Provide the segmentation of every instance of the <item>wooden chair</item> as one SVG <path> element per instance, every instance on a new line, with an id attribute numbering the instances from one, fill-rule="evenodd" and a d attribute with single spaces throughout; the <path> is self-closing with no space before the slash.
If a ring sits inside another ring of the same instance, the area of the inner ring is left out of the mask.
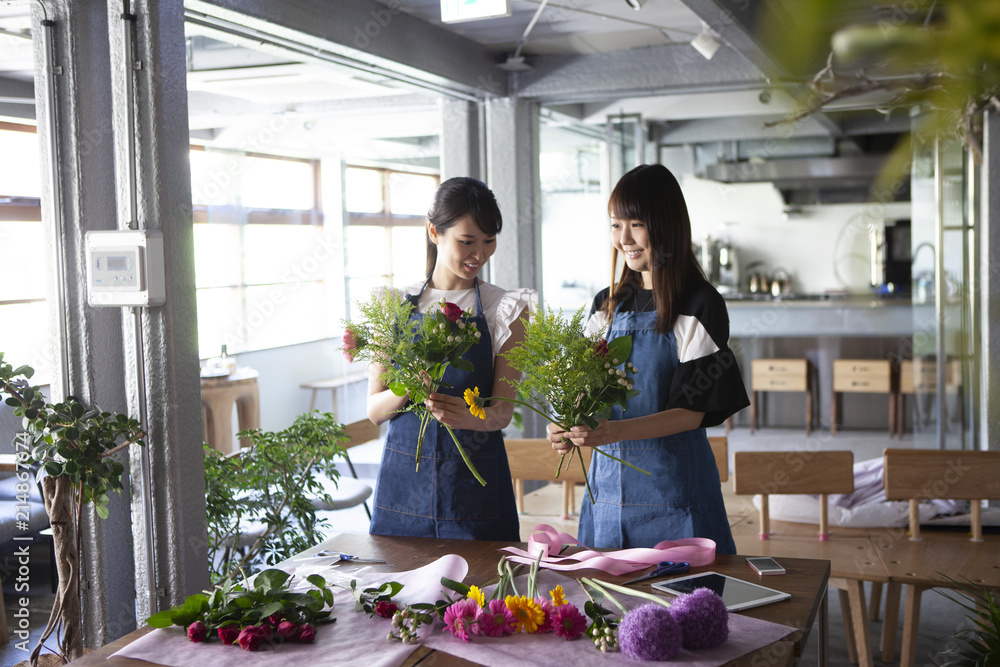
<path id="1" fill-rule="evenodd" d="M 831 562 L 830 586 L 837 589 L 840 595 L 848 653 L 852 662 L 858 662 L 864 667 L 874 665 L 863 583 L 867 581 L 884 583 L 889 580 L 877 558 L 858 558 L 867 551 L 868 541 L 864 536 L 850 536 L 829 540 L 828 513 L 828 495 L 854 492 L 853 451 L 784 451 L 780 452 L 737 452 L 734 457 L 734 488 L 737 495 L 761 495 L 759 518 L 759 532 L 755 535 L 733 531 L 738 551 L 774 557 L 826 559 Z M 818 494 L 820 499 L 818 540 L 804 524 L 785 524 L 778 535 L 772 535 L 767 496 L 777 494 Z"/>
<path id="2" fill-rule="evenodd" d="M 924 394 L 934 394 L 937 390 L 937 365 L 935 357 L 900 361 L 896 403 L 896 434 L 901 440 L 905 427 L 905 398 L 907 394 L 917 396 Z M 962 371 L 960 361 L 951 360 L 946 363 L 945 386 L 945 394 L 955 394 L 957 401 L 957 410 L 960 421 L 960 427 L 964 430 L 964 416 L 962 386 Z M 949 420 L 949 402 L 945 400 L 943 404 L 945 408 L 942 419 Z M 915 417 L 914 431 L 920 431 L 919 417 Z"/>
<path id="3" fill-rule="evenodd" d="M 708 440 L 712 450 L 719 473 L 720 482 L 726 482 L 729 478 L 728 451 L 728 438 L 723 436 L 709 437 Z"/>
<path id="4" fill-rule="evenodd" d="M 544 437 L 532 439 L 505 439 L 505 446 L 513 480 L 516 504 L 519 512 L 524 513 L 524 494 L 523 483 L 524 479 L 552 482 L 561 482 L 563 486 L 562 519 L 569 519 L 571 509 L 575 506 L 575 485 L 585 483 L 585 475 L 578 461 L 574 461 L 556 477 L 560 456 L 552 449 L 550 441 Z M 591 450 L 585 447 L 580 449 L 584 456 L 585 467 L 589 469 Z"/>
<path id="5" fill-rule="evenodd" d="M 885 449 L 883 485 L 888 500 L 907 500 L 910 504 L 909 539 L 898 538 L 882 545 L 882 558 L 887 564 L 890 577 L 886 598 L 883 644 L 883 660 L 891 663 L 895 648 L 896 624 L 887 621 L 897 617 L 901 586 L 906 589 L 906 604 L 904 616 L 901 667 L 914 666 L 922 591 L 931 588 L 954 586 L 941 575 L 945 569 L 956 579 L 966 578 L 985 588 L 1000 589 L 1000 570 L 997 566 L 1000 540 L 984 540 L 982 531 L 981 500 L 1000 500 L 1000 451 L 969 451 Z M 924 499 L 970 500 L 971 539 L 953 534 L 941 534 L 925 541 L 921 534 L 919 520 L 919 502 Z"/>

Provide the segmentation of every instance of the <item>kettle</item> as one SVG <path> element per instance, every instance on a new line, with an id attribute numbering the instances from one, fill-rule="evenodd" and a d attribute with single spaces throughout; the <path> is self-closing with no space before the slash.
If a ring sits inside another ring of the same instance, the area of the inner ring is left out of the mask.
<path id="1" fill-rule="evenodd" d="M 775 269 L 772 273 L 770 288 L 772 296 L 777 297 L 790 294 L 792 292 L 791 285 L 792 287 L 791 277 L 788 271 L 782 267 Z"/>
<path id="2" fill-rule="evenodd" d="M 767 294 L 770 290 L 770 283 L 769 279 L 765 273 L 758 271 L 753 271 L 754 267 L 762 266 L 764 262 L 758 261 L 749 263 L 747 267 L 748 272 L 747 276 L 749 292 L 753 294 Z"/>

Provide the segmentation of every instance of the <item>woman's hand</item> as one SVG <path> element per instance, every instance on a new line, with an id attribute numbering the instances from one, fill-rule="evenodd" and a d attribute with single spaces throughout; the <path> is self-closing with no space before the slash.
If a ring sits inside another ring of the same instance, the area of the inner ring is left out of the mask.
<path id="1" fill-rule="evenodd" d="M 561 455 L 569 454 L 575 445 L 565 437 L 566 432 L 558 425 L 550 422 L 547 426 L 548 438 L 552 444 L 552 449 Z"/>
<path id="2" fill-rule="evenodd" d="M 465 400 L 461 398 L 439 393 L 433 393 L 423 402 L 430 412 L 439 422 L 453 428 L 481 430 L 483 421 L 471 414 Z"/>
<path id="3" fill-rule="evenodd" d="M 596 428 L 590 429 L 589 427 L 580 425 L 572 427 L 568 432 L 564 432 L 562 436 L 569 439 L 574 446 L 597 447 L 619 441 L 619 439 L 613 432 L 612 422 L 605 420 L 600 420 Z"/>

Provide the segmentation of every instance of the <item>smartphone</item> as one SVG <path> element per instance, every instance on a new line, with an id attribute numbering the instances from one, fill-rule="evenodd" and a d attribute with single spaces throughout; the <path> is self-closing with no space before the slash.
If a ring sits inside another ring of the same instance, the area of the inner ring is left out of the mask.
<path id="1" fill-rule="evenodd" d="M 752 557 L 746 559 L 747 564 L 756 572 L 760 575 L 782 575 L 787 572 L 782 566 L 773 559 L 768 557 Z"/>

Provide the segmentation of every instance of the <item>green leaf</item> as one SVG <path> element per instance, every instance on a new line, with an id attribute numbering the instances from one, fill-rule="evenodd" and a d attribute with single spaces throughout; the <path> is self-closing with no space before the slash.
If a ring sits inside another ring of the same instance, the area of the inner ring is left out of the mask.
<path id="1" fill-rule="evenodd" d="M 324 578 L 317 574 L 313 574 L 306 577 L 306 580 L 311 583 L 318 588 L 323 588 L 326 586 L 326 582 Z"/>
<path id="2" fill-rule="evenodd" d="M 291 575 L 284 571 L 277 569 L 269 569 L 261 572 L 257 575 L 254 581 L 254 589 L 260 590 L 266 592 L 266 591 L 282 587 Z"/>
<path id="3" fill-rule="evenodd" d="M 401 397 L 406 395 L 407 391 L 406 387 L 400 382 L 396 381 L 389 384 L 389 388 L 392 392 L 394 394 Z"/>
<path id="4" fill-rule="evenodd" d="M 106 505 L 95 504 L 95 510 L 98 516 L 102 519 L 107 519 L 109 516 L 109 511 Z"/>
<path id="5" fill-rule="evenodd" d="M 174 625 L 174 619 L 175 613 L 173 609 L 168 609 L 155 614 L 146 619 L 146 623 L 151 627 L 156 628 L 167 628 Z"/>
<path id="6" fill-rule="evenodd" d="M 456 592 L 464 596 L 468 595 L 470 590 L 470 586 L 460 582 L 449 579 L 445 577 L 441 577 L 441 585 L 448 589 Z"/>
<path id="7" fill-rule="evenodd" d="M 632 341 L 631 336 L 622 336 L 611 340 L 608 344 L 608 349 L 610 360 L 613 365 L 617 365 L 624 364 L 628 359 L 631 353 L 632 345 Z"/>
<path id="8" fill-rule="evenodd" d="M 465 359 L 459 358 L 452 361 L 451 365 L 457 369 L 464 372 L 474 372 L 474 365 L 469 361 Z"/>
<path id="9" fill-rule="evenodd" d="M 44 464 L 44 469 L 47 474 L 54 477 L 58 476 L 62 474 L 62 466 L 58 463 L 53 461 L 49 461 Z"/>

